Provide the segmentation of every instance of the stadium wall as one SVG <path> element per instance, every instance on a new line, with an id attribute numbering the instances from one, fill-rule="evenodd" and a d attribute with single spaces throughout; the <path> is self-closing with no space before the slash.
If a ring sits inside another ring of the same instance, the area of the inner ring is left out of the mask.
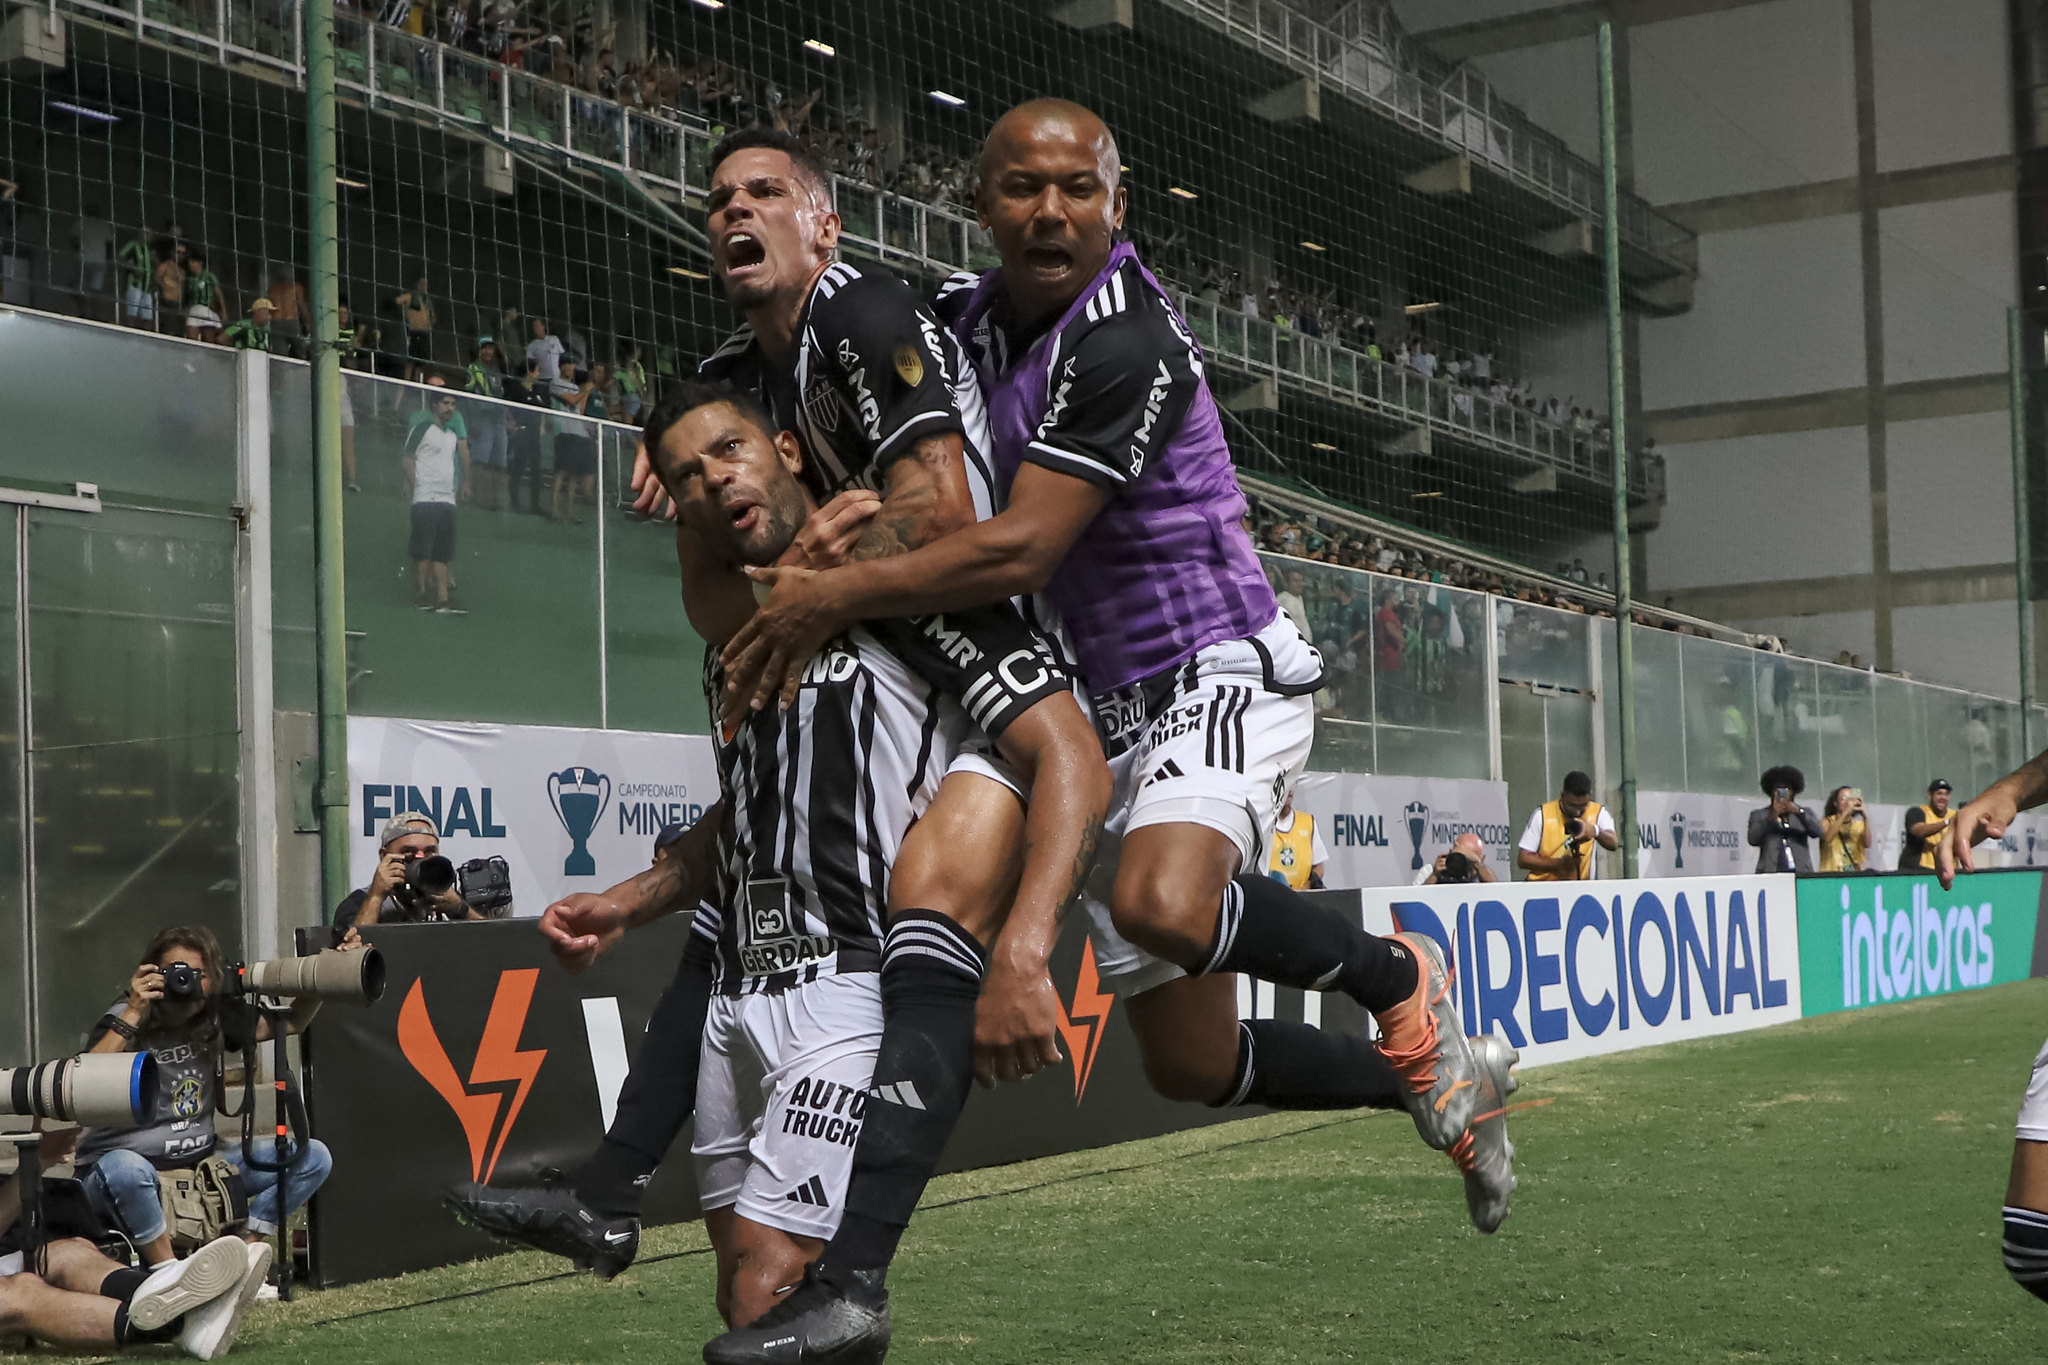
<path id="1" fill-rule="evenodd" d="M 1672 317 L 1629 317 L 1630 353 L 1640 370 L 1630 418 L 1667 457 L 1669 503 L 1647 543 L 1639 594 L 1748 629 L 1786 635 L 1823 658 L 1847 650 L 1867 662 L 1953 685 L 2006 692 L 2016 688 L 2004 310 L 2021 302 L 2011 7 L 2003 0 L 1784 0 L 1601 7 L 1515 0 L 1397 1 L 1395 10 L 1446 56 L 1467 58 L 1583 152 L 1598 129 L 1591 85 L 1553 80 L 1556 70 L 1587 68 L 1601 17 L 1616 22 L 1622 183 L 1699 233 L 1700 272 L 1690 310 Z"/>

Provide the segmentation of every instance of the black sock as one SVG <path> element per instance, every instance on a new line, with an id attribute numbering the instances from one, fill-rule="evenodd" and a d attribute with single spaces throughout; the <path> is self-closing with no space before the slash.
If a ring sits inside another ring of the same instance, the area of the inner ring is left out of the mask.
<path id="1" fill-rule="evenodd" d="M 123 1347 L 136 1344 L 173 1341 L 182 1325 L 182 1315 L 161 1327 L 147 1332 L 135 1329 L 130 1322 L 128 1304 L 124 1301 L 116 1304 L 113 1326 L 115 1345 Z"/>
<path id="2" fill-rule="evenodd" d="M 918 909 L 900 914 L 888 926 L 881 977 L 885 1027 L 857 1144 L 841 1226 L 824 1251 L 818 1267 L 822 1276 L 842 1285 L 849 1273 L 885 1271 L 966 1102 L 972 1079 L 975 1010 L 987 957 L 973 937 L 943 914 Z"/>
<path id="3" fill-rule="evenodd" d="M 124 1303 L 132 1299 L 152 1272 L 148 1268 L 122 1267 L 108 1273 L 102 1281 L 97 1291 L 98 1295 L 118 1300 Z"/>
<path id="4" fill-rule="evenodd" d="M 1328 1032 L 1307 1024 L 1267 1020 L 1241 1021 L 1236 1077 L 1231 1094 L 1211 1104 L 1213 1108 L 1255 1104 L 1283 1110 L 1322 1110 L 1368 1108 L 1394 1109 L 1403 1108 L 1402 1083 L 1380 1053 L 1364 1037 Z"/>
<path id="5" fill-rule="evenodd" d="M 1407 947 L 1370 934 L 1332 910 L 1309 901 L 1283 883 L 1247 873 L 1226 886 L 1210 956 L 1194 974 L 1241 973 L 1268 982 L 1305 990 L 1342 990 L 1371 1012 L 1385 1009 L 1410 997 L 1416 988 L 1418 967 Z"/>
<path id="6" fill-rule="evenodd" d="M 618 1099 L 613 1122 L 600 1146 L 576 1169 L 571 1183 L 577 1196 L 597 1212 L 611 1218 L 638 1218 L 650 1179 L 694 1109 L 702 1034 L 710 997 L 712 943 L 695 932 L 690 937 L 672 983 L 659 998 Z"/>

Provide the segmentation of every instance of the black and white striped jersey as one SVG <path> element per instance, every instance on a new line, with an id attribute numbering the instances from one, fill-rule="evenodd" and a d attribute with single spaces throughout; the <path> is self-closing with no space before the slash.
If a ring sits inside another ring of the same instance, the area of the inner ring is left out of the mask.
<path id="1" fill-rule="evenodd" d="M 1002 508 L 988 459 L 989 428 L 981 390 L 959 341 L 901 279 L 882 268 L 837 261 L 820 275 L 801 311 L 795 369 L 773 362 L 746 325 L 698 365 L 700 377 L 757 394 L 779 426 L 797 434 L 805 453 L 805 482 L 820 503 L 849 488 L 886 489 L 888 467 L 929 435 L 960 434 L 966 475 L 978 519 L 986 519 Z M 869 627 L 912 671 L 948 694 L 965 698 L 975 720 L 992 739 L 1039 700 L 1065 690 L 1079 675 L 1056 614 L 1043 599 L 1033 597 L 909 621 L 873 622 Z"/>
<path id="2" fill-rule="evenodd" d="M 813 287 L 800 317 L 795 370 L 769 360 L 748 326 L 743 326 L 699 364 L 700 376 L 758 393 L 780 426 L 797 433 L 806 451 L 806 478 L 820 502 L 850 488 L 884 489 L 888 467 L 926 437 L 956 432 L 962 436 L 968 480 L 979 519 L 988 518 L 998 505 L 987 455 L 989 432 L 979 386 L 958 343 L 904 281 L 885 269 L 840 261 L 827 268 Z"/>
<path id="3" fill-rule="evenodd" d="M 908 828 L 928 805 L 967 726 L 959 704 L 917 676 L 865 629 L 856 628 L 827 645 L 805 669 L 796 704 L 784 712 L 772 706 L 752 715 L 717 752 L 721 786 L 729 814 L 720 844 L 725 913 L 699 916 L 698 930 L 715 927 L 714 989 L 726 995 L 785 989 L 831 974 L 879 970 L 889 874 Z M 715 714 L 724 678 L 717 650 L 706 649 L 705 689 Z"/>

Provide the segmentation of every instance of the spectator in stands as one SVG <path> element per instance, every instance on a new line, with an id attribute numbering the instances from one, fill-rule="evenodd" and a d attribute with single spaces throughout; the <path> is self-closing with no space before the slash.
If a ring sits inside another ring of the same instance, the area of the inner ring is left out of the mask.
<path id="1" fill-rule="evenodd" d="M 504 408 L 489 400 L 503 397 L 503 380 L 497 347 L 492 337 L 481 337 L 465 374 L 465 392 L 483 401 L 468 402 L 464 416 L 468 428 L 471 456 L 476 480 L 474 502 L 482 510 L 497 511 L 504 510 L 508 455 L 508 435 Z"/>
<path id="2" fill-rule="evenodd" d="M 407 381 L 416 381 L 424 377 L 425 367 L 431 365 L 433 358 L 432 334 L 436 318 L 428 291 L 428 277 L 422 272 L 411 287 L 395 296 L 392 303 L 402 311 L 406 333 L 404 377 Z"/>
<path id="3" fill-rule="evenodd" d="M 649 389 L 647 376 L 637 343 L 627 341 L 621 345 L 615 379 L 620 392 L 624 421 L 637 422 L 643 409 Z"/>
<path id="4" fill-rule="evenodd" d="M 1310 643 L 1314 640 L 1306 604 L 1306 582 L 1302 570 L 1289 568 L 1285 573 L 1283 585 L 1277 595 L 1279 609 L 1287 615 Z"/>
<path id="5" fill-rule="evenodd" d="M 121 317 L 125 324 L 147 330 L 156 329 L 157 303 L 153 281 L 156 263 L 169 254 L 170 244 L 162 241 L 152 247 L 145 234 L 139 233 L 120 248 L 118 258 L 123 294 Z"/>
<path id="6" fill-rule="evenodd" d="M 576 366 L 565 358 L 558 379 L 551 388 L 555 409 L 570 416 L 559 419 L 553 450 L 553 477 L 546 514 L 549 520 L 581 525 L 583 520 L 574 514 L 578 498 L 594 480 L 597 467 L 596 427 L 582 419 L 597 387 L 589 376 L 580 377 Z"/>
<path id="7" fill-rule="evenodd" d="M 549 330 L 547 319 L 539 316 L 529 318 L 529 339 L 526 350 L 527 359 L 537 362 L 539 381 L 550 386 L 559 378 L 564 349 L 563 342 Z"/>
<path id="8" fill-rule="evenodd" d="M 224 318 L 228 309 L 225 293 L 216 274 L 208 268 L 204 252 L 196 247 L 187 250 L 184 262 L 183 292 L 185 335 L 188 340 L 219 341 Z"/>
<path id="9" fill-rule="evenodd" d="M 511 510 L 540 514 L 541 460 L 542 437 L 548 420 L 544 415 L 551 407 L 550 386 L 540 378 L 540 361 L 531 357 L 524 362 L 522 374 L 504 390 L 508 402 L 519 405 L 519 411 L 506 414 L 510 440 L 508 466 L 508 500 Z M 525 495 L 522 508 L 522 487 Z"/>
<path id="10" fill-rule="evenodd" d="M 1810 809 L 1798 804 L 1796 798 L 1803 791 L 1804 781 L 1802 770 L 1787 764 L 1766 769 L 1759 784 L 1772 802 L 1751 812 L 1748 819 L 1747 842 L 1758 849 L 1757 873 L 1813 871 L 1810 843 L 1824 837 L 1824 826 Z"/>
<path id="11" fill-rule="evenodd" d="M 377 868 L 368 886 L 354 890 L 337 905 L 331 923 L 337 931 L 379 923 L 409 923 L 476 920 L 486 918 L 463 901 L 458 887 L 434 895 L 411 889 L 407 872 L 420 861 L 441 855 L 438 832 L 434 819 L 420 811 L 406 811 L 393 815 L 381 830 Z"/>
<path id="12" fill-rule="evenodd" d="M 1830 794 L 1823 808 L 1821 853 L 1819 870 L 1823 872 L 1861 872 L 1865 866 L 1871 841 L 1869 826 L 1860 790 L 1843 785 Z"/>
<path id="13" fill-rule="evenodd" d="M 1567 773 L 1557 798 L 1538 807 L 1531 816 L 1517 845 L 1516 861 L 1532 881 L 1591 880 L 1597 873 L 1597 849 L 1613 851 L 1620 845 L 1612 814 L 1591 798 L 1592 779 L 1581 770 Z"/>
<path id="14" fill-rule="evenodd" d="M 1382 592 L 1379 607 L 1373 618 L 1376 669 L 1380 675 L 1392 678 L 1400 675 L 1405 647 L 1405 631 L 1399 611 L 1399 595 L 1395 589 L 1389 588 Z"/>
<path id="15" fill-rule="evenodd" d="M 308 293 L 291 268 L 282 266 L 272 272 L 266 293 L 274 308 L 272 332 L 287 354 L 300 359 L 308 359 L 310 352 L 308 341 L 313 330 Z"/>
<path id="16" fill-rule="evenodd" d="M 415 606 L 448 614 L 464 614 L 451 597 L 450 568 L 455 548 L 457 503 L 471 483 L 470 458 L 465 427 L 453 393 L 433 392 L 428 412 L 416 412 L 404 448 L 403 466 L 411 494 L 411 526 L 409 552 L 413 567 Z"/>
<path id="17" fill-rule="evenodd" d="M 1330 669 L 1330 688 L 1340 713 L 1365 710 L 1365 683 L 1372 624 L 1367 606 L 1355 593 L 1353 574 L 1336 574 L 1321 602 L 1319 612 L 1323 654 Z"/>
<path id="18" fill-rule="evenodd" d="M 1926 803 L 1909 808 L 1905 817 L 1905 834 L 1898 868 L 1902 871 L 1934 871 L 1936 848 L 1955 817 L 1950 808 L 1952 788 L 1948 780 L 1937 778 L 1928 786 Z"/>
<path id="19" fill-rule="evenodd" d="M 265 296 L 252 302 L 248 317 L 229 325 L 223 334 L 224 343 L 237 350 L 257 350 L 267 352 L 271 349 L 272 323 L 274 316 L 274 302 Z"/>

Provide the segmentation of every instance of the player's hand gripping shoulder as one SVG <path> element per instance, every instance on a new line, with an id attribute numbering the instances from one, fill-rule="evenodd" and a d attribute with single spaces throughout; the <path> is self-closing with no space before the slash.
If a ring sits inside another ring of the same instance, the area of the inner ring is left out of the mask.
<path id="1" fill-rule="evenodd" d="M 812 514 L 778 562 L 781 566 L 814 569 L 830 568 L 846 562 L 855 552 L 884 506 L 881 496 L 867 489 L 850 489 L 839 494 Z"/>

